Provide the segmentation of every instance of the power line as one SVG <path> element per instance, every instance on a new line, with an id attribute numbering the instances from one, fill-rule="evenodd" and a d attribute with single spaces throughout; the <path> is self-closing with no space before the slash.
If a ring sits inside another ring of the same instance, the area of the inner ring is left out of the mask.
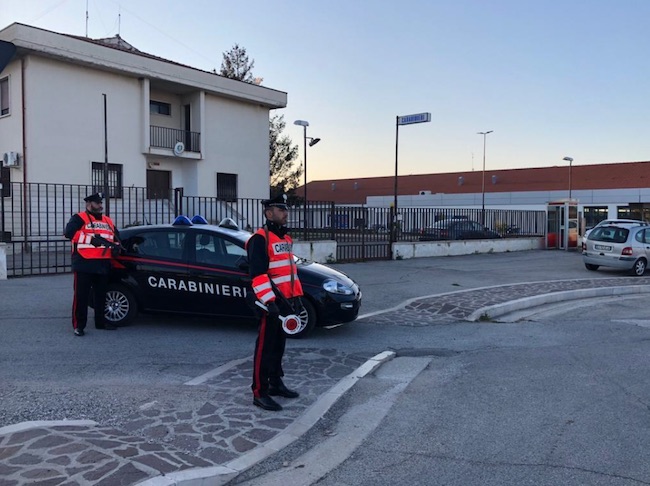
<path id="1" fill-rule="evenodd" d="M 112 0 L 110 1 L 119 7 L 123 8 L 126 12 L 166 37 L 180 45 L 209 62 L 214 64 L 214 59 L 210 58 L 199 52 L 195 50 L 191 47 L 177 39 L 171 36 L 166 32 L 141 17 L 132 11 L 124 7 L 118 2 Z"/>

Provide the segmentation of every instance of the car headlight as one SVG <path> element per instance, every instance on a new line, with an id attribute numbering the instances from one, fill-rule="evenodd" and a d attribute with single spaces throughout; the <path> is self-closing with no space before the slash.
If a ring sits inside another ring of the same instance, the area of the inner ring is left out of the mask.
<path id="1" fill-rule="evenodd" d="M 323 287 L 328 293 L 347 295 L 351 295 L 355 292 L 349 287 L 340 283 L 335 280 L 327 280 L 323 283 Z"/>

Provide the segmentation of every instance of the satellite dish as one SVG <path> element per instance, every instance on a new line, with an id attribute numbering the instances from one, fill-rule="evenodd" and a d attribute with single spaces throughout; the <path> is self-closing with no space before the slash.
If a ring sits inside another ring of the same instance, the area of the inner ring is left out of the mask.
<path id="1" fill-rule="evenodd" d="M 179 141 L 179 142 L 176 143 L 173 150 L 175 155 L 180 155 L 185 151 L 185 147 L 184 143 Z"/>

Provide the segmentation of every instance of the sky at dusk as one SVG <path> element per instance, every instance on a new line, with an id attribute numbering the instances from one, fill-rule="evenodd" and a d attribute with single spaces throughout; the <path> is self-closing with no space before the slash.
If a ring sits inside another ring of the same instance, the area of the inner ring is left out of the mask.
<path id="1" fill-rule="evenodd" d="M 286 133 L 300 148 L 300 162 L 303 158 L 303 128 L 292 124 L 295 119 L 309 120 L 308 136 L 321 137 L 321 142 L 308 149 L 308 180 L 393 176 L 395 169 L 395 120 L 398 115 L 431 112 L 431 122 L 399 128 L 399 175 L 479 170 L 483 167 L 483 137 L 476 132 L 494 130 L 486 139 L 486 168 L 491 169 L 542 167 L 567 164 L 562 157 L 572 156 L 574 165 L 650 160 L 650 65 L 648 61 L 650 1 L 646 0 L 356 0 L 258 0 L 236 1 L 206 0 L 0 0 L 0 29 L 16 21 L 65 34 L 86 35 L 86 4 L 89 12 L 88 35 L 94 39 L 118 34 L 139 50 L 208 71 L 219 70 L 223 53 L 238 42 L 255 62 L 254 75 L 265 78 L 262 85 L 288 93 L 288 108 L 271 112 L 285 115 Z"/>

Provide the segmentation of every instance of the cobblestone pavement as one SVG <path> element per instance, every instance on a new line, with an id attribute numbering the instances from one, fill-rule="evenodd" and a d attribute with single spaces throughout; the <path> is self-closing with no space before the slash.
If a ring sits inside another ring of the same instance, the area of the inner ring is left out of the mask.
<path id="1" fill-rule="evenodd" d="M 136 484 L 149 478 L 189 469 L 223 465 L 251 451 L 275 437 L 298 418 L 333 386 L 364 363 L 370 356 L 344 354 L 336 351 L 294 348 L 287 351 L 287 363 L 301 372 L 292 374 L 291 386 L 301 390 L 301 398 L 294 400 L 279 399 L 285 407 L 282 412 L 270 414 L 251 406 L 250 377 L 252 373 L 252 360 L 243 359 L 219 374 L 208 378 L 196 386 L 209 387 L 211 399 L 177 408 L 172 395 L 164 405 L 156 402 L 142 406 L 116 426 L 84 425 L 25 424 L 21 431 L 13 426 L 0 428 L 0 486 L 16 486 L 27 484 L 46 486 L 100 485 L 105 486 Z M 556 281 L 509 285 L 463 291 L 424 298 L 407 304 L 404 308 L 363 318 L 379 325 L 398 325 L 421 326 L 463 320 L 479 309 L 527 297 L 580 289 L 649 285 L 650 278 L 620 277 L 614 278 Z M 183 387 L 196 385 L 179 385 L 176 391 L 183 394 Z"/>
<path id="2" fill-rule="evenodd" d="M 459 321 L 467 320 L 472 314 L 481 309 L 515 300 L 547 294 L 566 292 L 574 290 L 637 286 L 646 286 L 650 284 L 650 277 L 616 277 L 608 278 L 552 281 L 524 283 L 469 290 L 443 294 L 414 301 L 398 311 L 387 312 L 369 317 L 377 324 L 395 324 L 411 326 L 424 326 L 449 322 L 450 320 Z"/>

